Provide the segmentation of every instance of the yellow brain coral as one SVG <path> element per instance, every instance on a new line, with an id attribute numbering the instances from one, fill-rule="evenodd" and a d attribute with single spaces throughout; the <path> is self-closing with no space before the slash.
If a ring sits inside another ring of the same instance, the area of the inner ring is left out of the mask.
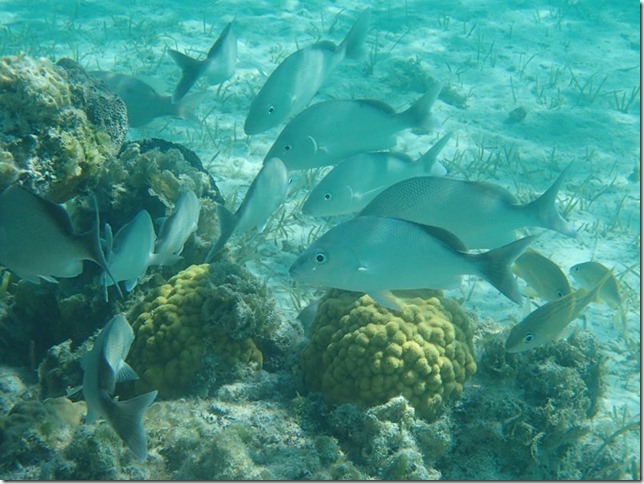
<path id="1" fill-rule="evenodd" d="M 216 355 L 224 363 L 231 366 L 237 363 L 254 363 L 261 368 L 263 355 L 250 337 L 239 340 L 235 340 L 225 333 L 224 329 L 211 321 L 202 309 L 209 306 L 214 293 L 209 282 L 209 264 L 190 266 L 173 277 L 166 283 L 149 292 L 144 300 L 134 306 L 127 315 L 136 335 L 128 360 L 141 379 L 136 382 L 137 392 L 158 390 L 161 397 L 172 397 L 186 394 L 189 390 L 196 372 L 201 366 L 206 352 Z"/>
<path id="2" fill-rule="evenodd" d="M 338 404 L 351 402 L 368 406 L 380 404 L 395 396 L 402 395 L 413 405 L 418 416 L 431 421 L 442 412 L 443 403 L 460 395 L 464 383 L 476 370 L 472 347 L 472 330 L 469 320 L 456 302 L 443 298 L 440 292 L 432 292 L 433 296 L 427 299 L 414 298 L 401 300 L 401 312 L 391 312 L 376 304 L 369 296 L 344 291 L 332 290 L 323 298 L 311 327 L 310 342 L 303 352 L 302 363 L 305 383 L 310 390 L 322 391 L 328 402 Z"/>

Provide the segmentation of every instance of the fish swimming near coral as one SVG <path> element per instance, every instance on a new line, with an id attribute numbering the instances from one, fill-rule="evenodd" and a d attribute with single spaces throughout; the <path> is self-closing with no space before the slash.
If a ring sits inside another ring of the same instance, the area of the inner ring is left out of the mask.
<path id="1" fill-rule="evenodd" d="M 582 288 L 541 306 L 533 311 L 523 320 L 512 328 L 505 345 L 506 351 L 512 353 L 521 352 L 548 344 L 561 338 L 565 335 L 567 326 L 573 321 L 578 318 L 589 303 L 597 301 L 603 284 L 612 276 L 609 272 L 590 292 Z"/>
<path id="2" fill-rule="evenodd" d="M 267 154 L 265 160 L 277 157 L 281 159 L 289 170 L 313 168 L 336 164 L 344 158 L 363 152 L 389 149 L 395 145 L 397 132 L 410 128 L 430 129 L 434 123 L 431 113 L 431 109 L 441 89 L 441 85 L 435 82 L 424 95 L 405 111 L 397 112 L 386 103 L 374 100 L 333 100 L 320 102 L 310 106 L 299 113 L 284 127 Z"/>
<path id="3" fill-rule="evenodd" d="M 207 254 L 205 261 L 210 262 L 214 256 L 226 243 L 233 234 L 239 234 L 254 227 L 260 227 L 260 232 L 271 215 L 282 202 L 286 196 L 289 182 L 287 169 L 279 158 L 273 158 L 265 162 L 251 184 L 240 206 L 234 214 L 222 205 L 216 207 L 220 229 L 220 237 Z"/>
<path id="4" fill-rule="evenodd" d="M 156 390 L 125 401 L 119 401 L 113 396 L 117 382 L 139 379 L 133 369 L 124 361 L 134 339 L 133 330 L 124 316 L 120 314 L 113 317 L 99 333 L 91 350 L 82 357 L 81 362 L 83 370 L 83 393 L 88 409 L 86 423 L 93 423 L 97 417 L 104 417 L 120 437 L 140 460 L 144 460 L 147 455 L 147 443 L 142 423 L 144 413 L 158 395 Z"/>
<path id="5" fill-rule="evenodd" d="M 18 184 L 12 184 L 0 194 L 0 262 L 19 277 L 38 284 L 41 279 L 56 283 L 56 278 L 72 278 L 82 273 L 84 260 L 92 261 L 101 267 L 114 282 L 114 278 L 108 268 L 105 257 L 100 245 L 98 212 L 95 205 L 95 223 L 91 230 L 82 234 L 74 233 L 70 217 L 63 206 L 50 202 Z"/>
<path id="6" fill-rule="evenodd" d="M 547 301 L 553 301 L 562 297 L 572 292 L 568 279 L 558 265 L 532 248 L 528 248 L 515 262 L 512 269 L 515 274 L 524 280 L 530 287 L 534 289 L 539 297 Z"/>
<path id="7" fill-rule="evenodd" d="M 328 41 L 323 41 L 298 50 L 287 57 L 270 75 L 252 102 L 244 126 L 244 132 L 249 135 L 263 132 L 285 121 L 289 116 L 302 110 L 310 101 L 330 74 L 345 57 L 358 59 L 364 55 L 364 43 L 368 31 L 370 18 L 370 9 L 366 9 L 360 16 L 346 37 L 338 46 Z"/>
<path id="8" fill-rule="evenodd" d="M 181 194 L 175 205 L 173 212 L 162 224 L 154 249 L 155 256 L 152 263 L 158 265 L 171 264 L 179 259 L 185 243 L 191 234 L 197 229 L 201 208 L 201 203 L 193 191 L 188 189 Z"/>
<path id="9" fill-rule="evenodd" d="M 114 237 L 108 254 L 108 267 L 116 282 L 125 281 L 125 288 L 128 293 L 135 287 L 138 281 L 146 272 L 154 257 L 153 251 L 156 238 L 152 221 L 148 211 L 143 209 L 135 216 L 133 220 L 121 227 Z M 111 280 L 106 280 L 105 272 L 99 281 L 107 286 L 114 284 Z"/>
<path id="10" fill-rule="evenodd" d="M 361 211 L 361 215 L 376 215 L 399 218 L 423 224 L 441 227 L 453 233 L 470 249 L 478 249 L 498 247 L 515 239 L 515 229 L 523 227 L 540 227 L 557 231 L 568 236 L 575 236 L 576 232 L 572 226 L 560 216 L 555 207 L 556 197 L 562 182 L 569 168 L 568 166 L 560 175 L 550 188 L 534 201 L 526 204 L 519 204 L 516 198 L 501 186 L 487 182 L 462 180 L 448 177 L 422 176 L 406 179 L 384 190 Z"/>
<path id="11" fill-rule="evenodd" d="M 300 255 L 290 268 L 290 274 L 296 280 L 316 285 L 367 293 L 380 304 L 396 310 L 397 306 L 390 290 L 426 288 L 443 289 L 458 287 L 462 275 L 471 274 L 480 276 L 513 301 L 520 304 L 521 296 L 516 281 L 510 270 L 510 264 L 535 240 L 534 236 L 524 238 L 502 247 L 480 254 L 467 253 L 464 245 L 452 234 L 441 228 L 426 226 L 399 219 L 371 216 L 358 216 L 329 230 Z"/>
<path id="12" fill-rule="evenodd" d="M 328 216 L 356 212 L 362 209 L 381 192 L 388 187 L 402 180 L 416 176 L 425 175 L 443 176 L 446 172 L 445 168 L 435 160 L 447 142 L 452 134 L 448 134 L 443 137 L 418 160 L 414 161 L 404 153 L 388 152 L 375 152 L 361 153 L 345 159 L 333 168 L 318 184 L 310 193 L 302 208 L 303 213 L 318 216 Z"/>
<path id="13" fill-rule="evenodd" d="M 140 127 L 159 117 L 166 116 L 174 116 L 184 119 L 192 118 L 189 112 L 189 103 L 186 99 L 176 103 L 172 102 L 171 96 L 162 95 L 146 83 L 131 76 L 119 73 L 104 71 L 90 71 L 89 74 L 94 77 L 103 80 L 111 91 L 118 95 L 126 103 L 128 118 L 128 124 L 132 127 Z"/>
<path id="14" fill-rule="evenodd" d="M 209 51 L 206 58 L 200 61 L 169 48 L 168 53 L 182 71 L 182 76 L 172 96 L 172 102 L 175 103 L 182 99 L 189 90 L 201 76 L 205 76 L 209 85 L 219 84 L 230 78 L 235 73 L 237 58 L 237 40 L 232 28 L 232 21 L 224 29 Z"/>

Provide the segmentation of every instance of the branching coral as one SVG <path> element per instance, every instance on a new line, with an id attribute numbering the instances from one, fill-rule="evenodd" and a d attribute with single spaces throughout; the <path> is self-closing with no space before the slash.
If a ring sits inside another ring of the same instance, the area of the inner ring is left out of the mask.
<path id="1" fill-rule="evenodd" d="M 337 404 L 351 402 L 367 406 L 380 404 L 395 396 L 404 395 L 422 418 L 432 420 L 442 412 L 444 403 L 459 396 L 463 389 L 463 384 L 476 370 L 471 344 L 472 330 L 468 319 L 455 302 L 445 299 L 438 293 L 428 299 L 415 298 L 404 300 L 400 312 L 393 313 L 378 305 L 367 296 L 335 290 L 330 291 L 320 304 L 311 328 L 311 340 L 303 352 L 302 363 L 306 385 L 312 390 L 321 390 L 329 402 Z"/>

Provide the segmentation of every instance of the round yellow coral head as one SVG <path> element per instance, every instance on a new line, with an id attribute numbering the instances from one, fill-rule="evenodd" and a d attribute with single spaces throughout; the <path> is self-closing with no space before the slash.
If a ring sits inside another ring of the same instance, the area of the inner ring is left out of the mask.
<path id="1" fill-rule="evenodd" d="M 456 302 L 443 298 L 440 292 L 431 291 L 428 298 L 399 299 L 401 310 L 392 312 L 378 305 L 368 296 L 345 291 L 331 290 L 321 301 L 311 328 L 310 341 L 303 351 L 302 362 L 305 384 L 310 390 L 321 391 L 330 403 L 338 404 L 350 402 L 367 406 L 381 404 L 398 395 L 404 396 L 415 409 L 418 416 L 428 420 L 436 418 L 442 411 L 444 403 L 459 396 L 465 382 L 476 370 L 472 346 L 472 328 L 469 320 Z"/>

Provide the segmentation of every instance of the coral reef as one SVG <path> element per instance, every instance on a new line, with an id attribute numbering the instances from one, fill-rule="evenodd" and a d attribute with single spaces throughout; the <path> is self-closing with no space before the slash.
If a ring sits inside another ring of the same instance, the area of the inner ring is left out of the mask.
<path id="1" fill-rule="evenodd" d="M 61 61 L 62 68 L 45 59 L 35 60 L 22 55 L 0 59 L 0 186 L 0 190 L 19 179 L 33 190 L 54 202 L 64 202 L 94 183 L 97 176 L 106 160 L 116 156 L 123 140 L 127 118 L 125 106 L 121 100 L 90 80 L 80 67 L 68 59 Z"/>
<path id="2" fill-rule="evenodd" d="M 456 302 L 445 299 L 438 291 L 428 299 L 415 298 L 402 300 L 401 311 L 394 313 L 376 304 L 371 298 L 355 293 L 334 290 L 321 300 L 316 316 L 311 326 L 310 344 L 303 351 L 302 362 L 305 384 L 311 390 L 322 391 L 329 402 L 338 404 L 352 402 L 367 406 L 380 404 L 397 395 L 404 395 L 420 417 L 432 420 L 442 412 L 445 402 L 459 398 L 465 382 L 477 369 L 472 354 L 472 330 L 469 321 Z"/>
<path id="3" fill-rule="evenodd" d="M 256 343 L 269 340 L 279 323 L 274 312 L 274 303 L 265 289 L 247 272 L 231 263 L 193 265 L 182 271 L 167 282 L 147 292 L 143 300 L 134 305 L 127 314 L 136 335 L 128 361 L 142 378 L 136 383 L 137 393 L 157 389 L 161 398 L 198 393 L 207 394 L 212 385 L 218 386 L 235 374 L 239 366 L 262 368 L 263 356 Z M 195 385 L 198 369 L 204 375 Z"/>

